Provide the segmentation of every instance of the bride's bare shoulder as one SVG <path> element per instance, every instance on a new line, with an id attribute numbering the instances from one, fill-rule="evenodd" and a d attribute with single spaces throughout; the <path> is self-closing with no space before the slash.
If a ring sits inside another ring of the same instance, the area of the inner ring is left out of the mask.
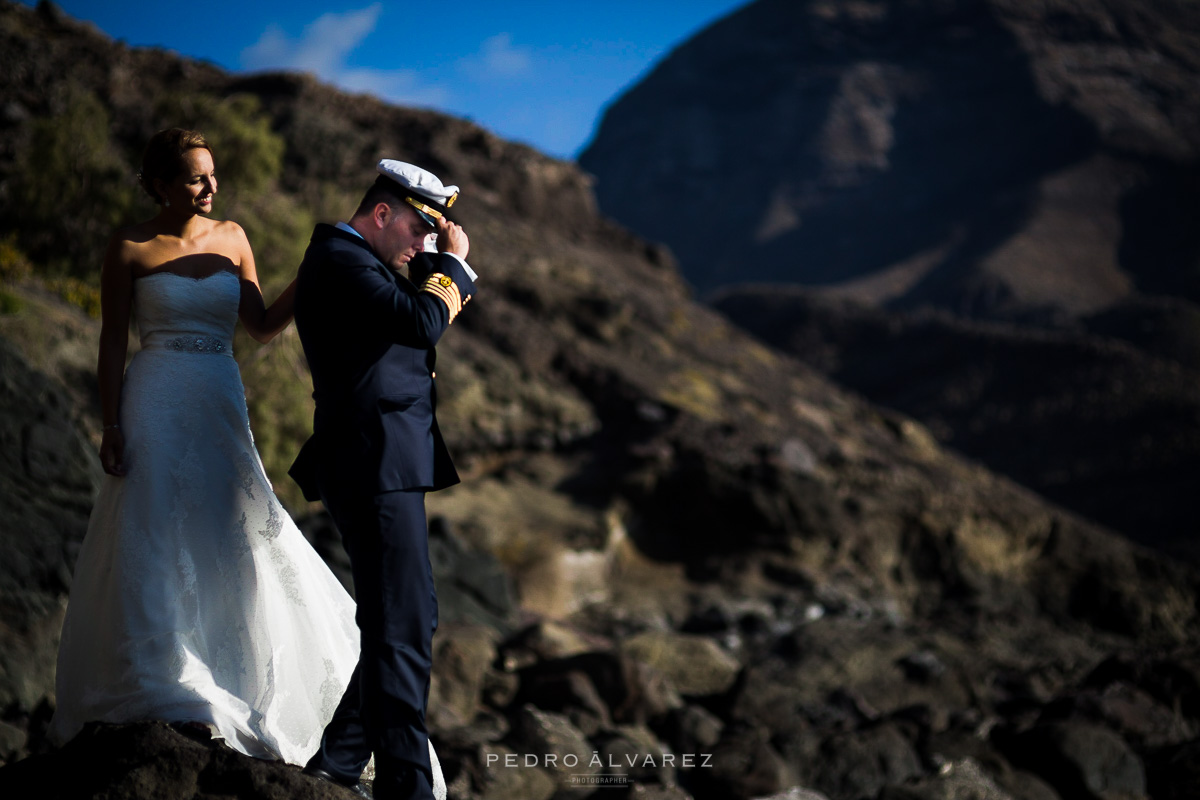
<path id="1" fill-rule="evenodd" d="M 213 233 L 223 240 L 236 241 L 245 241 L 246 235 L 242 227 L 236 222 L 232 220 L 210 220 L 213 225 Z"/>
<path id="2" fill-rule="evenodd" d="M 142 222 L 117 229 L 111 237 L 110 242 L 113 246 L 146 244 L 155 238 L 157 234 L 151 220 Z"/>

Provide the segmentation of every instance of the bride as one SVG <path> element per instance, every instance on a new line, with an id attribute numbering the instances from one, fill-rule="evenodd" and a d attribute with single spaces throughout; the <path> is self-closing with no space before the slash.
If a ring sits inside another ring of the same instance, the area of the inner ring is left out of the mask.
<path id="1" fill-rule="evenodd" d="M 203 728 L 244 754 L 302 764 L 314 753 L 358 659 L 359 641 L 354 604 L 275 498 L 252 441 L 242 383 L 230 346 L 238 318 L 255 340 L 267 343 L 292 320 L 294 281 L 269 307 L 264 303 L 247 237 L 235 222 L 209 219 L 217 184 L 211 148 L 200 133 L 172 128 L 154 135 L 146 148 L 140 181 L 160 208 L 154 218 L 116 232 L 105 257 L 101 277 L 102 317 L 98 371 L 104 426 L 100 457 L 106 475 L 79 555 L 59 649 L 52 740 L 67 742 L 89 721 L 124 722 L 151 718 Z M 142 346 L 123 375 L 131 315 L 137 324 Z"/>

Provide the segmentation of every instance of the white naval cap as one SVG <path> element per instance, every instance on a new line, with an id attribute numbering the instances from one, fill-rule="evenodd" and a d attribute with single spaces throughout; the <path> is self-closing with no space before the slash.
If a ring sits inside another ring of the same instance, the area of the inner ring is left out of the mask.
<path id="1" fill-rule="evenodd" d="M 384 159 L 378 162 L 377 171 L 380 176 L 377 180 L 377 184 L 384 184 L 398 197 L 415 209 L 426 222 L 435 227 L 437 219 L 443 217 L 458 197 L 459 187 L 452 185 L 446 187 L 436 175 L 415 165 L 391 159 Z"/>

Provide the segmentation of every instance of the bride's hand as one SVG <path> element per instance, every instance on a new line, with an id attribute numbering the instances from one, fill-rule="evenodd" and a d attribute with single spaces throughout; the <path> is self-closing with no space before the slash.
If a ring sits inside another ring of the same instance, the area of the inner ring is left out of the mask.
<path id="1" fill-rule="evenodd" d="M 125 446 L 123 434 L 119 428 L 112 427 L 104 431 L 99 453 L 101 463 L 104 470 L 107 474 L 122 477 L 126 474 L 123 458 Z"/>

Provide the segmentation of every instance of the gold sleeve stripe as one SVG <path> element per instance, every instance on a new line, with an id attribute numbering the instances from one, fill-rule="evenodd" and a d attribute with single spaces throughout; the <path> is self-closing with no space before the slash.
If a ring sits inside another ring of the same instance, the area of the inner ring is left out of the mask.
<path id="1" fill-rule="evenodd" d="M 439 287 L 429 287 L 426 291 L 433 294 L 446 303 L 451 312 L 455 313 L 461 309 L 461 305 L 457 301 L 453 294 L 448 290 L 442 289 Z"/>
<path id="2" fill-rule="evenodd" d="M 461 311 L 461 303 L 452 295 L 448 292 L 435 290 L 431 292 L 440 298 L 447 305 L 452 317 Z"/>
<path id="3" fill-rule="evenodd" d="M 441 273 L 433 273 L 426 278 L 421 290 L 434 295 L 446 304 L 450 314 L 451 323 L 462 309 L 464 300 L 458 287 L 450 278 Z"/>
<path id="4" fill-rule="evenodd" d="M 461 311 L 462 303 L 460 294 L 456 287 L 449 288 L 435 285 L 426 289 L 442 298 L 454 312 Z"/>

